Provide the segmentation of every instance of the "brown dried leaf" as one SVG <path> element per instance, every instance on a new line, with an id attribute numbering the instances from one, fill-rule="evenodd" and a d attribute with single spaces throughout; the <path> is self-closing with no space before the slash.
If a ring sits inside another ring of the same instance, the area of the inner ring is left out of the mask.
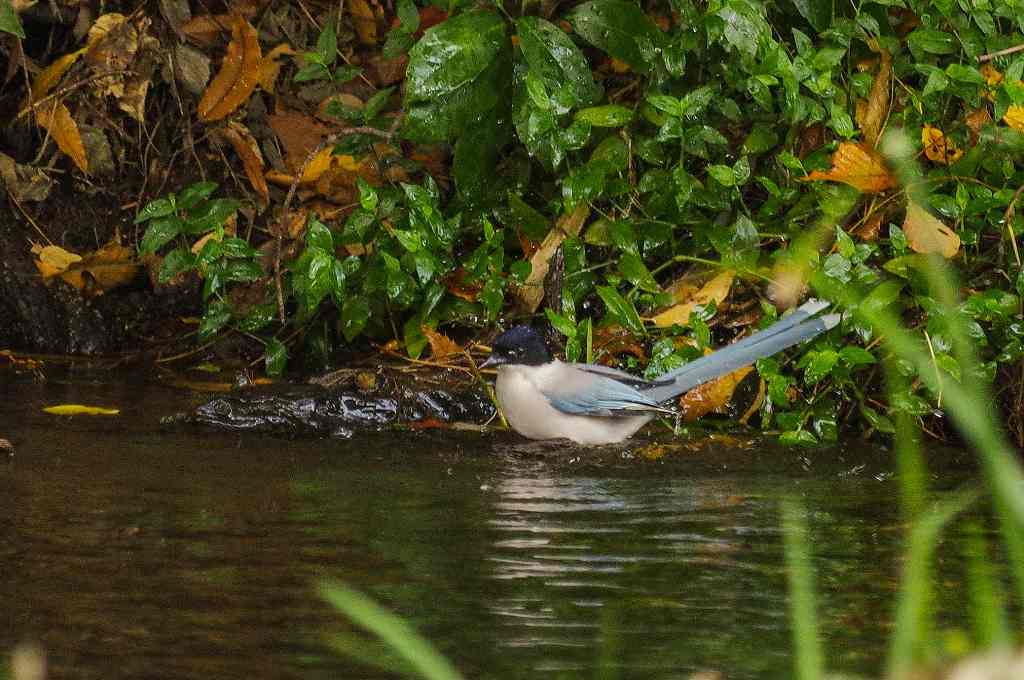
<path id="1" fill-rule="evenodd" d="M 947 259 L 954 257 L 959 250 L 961 241 L 958 235 L 929 212 L 914 201 L 909 201 L 903 229 L 912 250 L 919 253 L 933 253 L 940 254 Z"/>
<path id="2" fill-rule="evenodd" d="M 532 271 L 524 284 L 513 292 L 521 308 L 531 313 L 537 310 L 544 296 L 544 281 L 547 275 L 552 257 L 567 237 L 578 235 L 590 213 L 590 206 L 584 201 L 576 206 L 573 212 L 562 216 L 554 228 L 547 235 L 539 248 L 531 258 Z"/>
<path id="3" fill-rule="evenodd" d="M 193 41 L 203 47 L 213 47 L 217 42 L 222 32 L 231 29 L 230 17 L 226 15 L 199 15 L 194 17 L 181 27 L 182 32 Z"/>
<path id="4" fill-rule="evenodd" d="M 74 263 L 81 261 L 81 256 L 55 245 L 45 246 L 35 245 L 31 250 L 36 257 L 35 264 L 44 281 L 59 275 L 68 269 Z"/>
<path id="5" fill-rule="evenodd" d="M 297 172 L 310 152 L 318 146 L 320 142 L 330 131 L 328 127 L 318 122 L 310 116 L 292 111 L 285 110 L 266 117 L 268 122 L 284 149 L 287 164 L 293 172 Z"/>
<path id="6" fill-rule="evenodd" d="M 116 238 L 93 253 L 85 255 L 80 262 L 73 263 L 61 276 L 63 280 L 74 287 L 88 297 L 98 296 L 109 290 L 128 284 L 137 276 L 141 268 L 140 263 L 134 260 L 132 249 L 125 247 Z"/>
<path id="7" fill-rule="evenodd" d="M 863 241 L 870 242 L 877 240 L 885 214 L 885 210 L 876 210 L 867 217 L 864 222 L 855 228 L 853 233 Z"/>
<path id="8" fill-rule="evenodd" d="M 876 146 L 882 125 L 888 114 L 890 96 L 892 64 L 891 56 L 887 50 L 881 48 L 880 55 L 879 68 L 866 104 L 862 109 L 858 106 L 857 123 L 863 133 L 864 142 L 872 147 Z"/>
<path id="9" fill-rule="evenodd" d="M 801 179 L 805 181 L 818 180 L 834 181 L 848 184 L 865 193 L 874 194 L 896 186 L 896 180 L 889 172 L 881 156 L 876 152 L 862 143 L 842 142 L 832 158 L 833 167 L 826 172 L 816 170 Z"/>
<path id="10" fill-rule="evenodd" d="M 692 422 L 709 413 L 722 410 L 731 400 L 736 388 L 743 379 L 753 370 L 751 366 L 746 366 L 730 373 L 702 384 L 686 393 L 680 400 L 680 408 L 683 413 L 686 422 Z"/>
<path id="11" fill-rule="evenodd" d="M 282 43 L 271 50 L 263 59 L 259 68 L 258 81 L 262 90 L 268 93 L 273 93 L 275 88 L 276 81 L 282 65 L 278 58 L 284 55 L 290 56 L 297 54 L 288 43 Z"/>
<path id="12" fill-rule="evenodd" d="M 36 121 L 39 126 L 47 130 L 61 151 L 70 157 L 83 173 L 89 174 L 89 166 L 80 132 L 77 125 L 66 106 L 59 101 L 43 103 L 36 110 Z"/>
<path id="13" fill-rule="evenodd" d="M 977 144 L 980 135 L 980 131 L 983 126 L 992 121 L 992 117 L 987 107 L 983 106 L 968 113 L 965 118 L 965 122 L 967 126 L 971 131 L 971 144 Z"/>
<path id="14" fill-rule="evenodd" d="M 960 159 L 963 155 L 963 151 L 947 138 L 941 129 L 926 124 L 922 128 L 921 137 L 925 156 L 933 162 L 943 165 L 950 165 Z"/>
<path id="15" fill-rule="evenodd" d="M 269 190 L 264 174 L 264 161 L 257 142 L 247 127 L 232 120 L 226 127 L 219 131 L 220 135 L 230 143 L 243 163 L 243 168 L 253 188 L 259 196 L 263 205 L 267 205 L 269 201 Z"/>
<path id="16" fill-rule="evenodd" d="M 719 273 L 693 294 L 689 299 L 658 314 L 652 320 L 657 327 L 668 327 L 674 324 L 685 325 L 689 320 L 691 314 L 697 306 L 714 302 L 717 306 L 726 300 L 735 277 L 735 271 L 728 269 Z"/>
<path id="17" fill-rule="evenodd" d="M 377 17 L 374 11 L 366 0 L 350 0 L 349 4 L 349 8 L 357 35 L 360 41 L 364 45 L 371 46 L 376 45 L 378 37 L 376 21 Z"/>
<path id="18" fill-rule="evenodd" d="M 235 16 L 232 28 L 232 39 L 228 46 L 221 69 L 207 88 L 198 106 L 198 117 L 205 122 L 209 122 L 221 119 L 227 116 L 246 100 L 251 95 L 259 81 L 259 72 L 262 61 L 262 55 L 256 31 L 242 16 Z"/>
<path id="19" fill-rule="evenodd" d="M 429 344 L 431 349 L 431 358 L 435 360 L 441 360 L 454 355 L 458 355 L 462 354 L 463 350 L 460 346 L 445 335 L 430 328 L 424 325 L 420 327 Z"/>

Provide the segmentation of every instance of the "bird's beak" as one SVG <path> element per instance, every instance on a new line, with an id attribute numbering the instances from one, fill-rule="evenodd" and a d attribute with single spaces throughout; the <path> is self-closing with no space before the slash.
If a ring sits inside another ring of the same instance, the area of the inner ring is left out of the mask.
<path id="1" fill-rule="evenodd" d="M 500 362 L 493 353 L 489 357 L 480 364 L 479 364 L 478 368 L 485 368 L 495 366 L 499 364 Z"/>

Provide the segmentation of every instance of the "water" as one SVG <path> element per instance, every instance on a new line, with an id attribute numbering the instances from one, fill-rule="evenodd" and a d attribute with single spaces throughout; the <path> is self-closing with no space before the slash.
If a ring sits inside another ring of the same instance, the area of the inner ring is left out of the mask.
<path id="1" fill-rule="evenodd" d="M 898 578 L 901 531 L 891 453 L 861 444 L 811 451 L 760 446 L 724 439 L 687 444 L 658 458 L 633 447 L 599 453 L 524 444 L 514 436 L 448 432 L 358 435 L 350 440 L 290 440 L 160 428 L 158 419 L 199 397 L 153 382 L 116 382 L 90 375 L 38 384 L 0 372 L 0 435 L 15 443 L 15 457 L 0 463 L 0 610 L 0 651 L 31 640 L 45 648 L 54 678 L 360 678 L 380 675 L 329 651 L 323 635 L 349 629 L 315 594 L 317 580 L 335 577 L 371 595 L 418 627 L 470 678 L 594 677 L 599 669 L 622 678 L 685 678 L 694 670 L 720 670 L 729 678 L 788 678 L 791 666 L 778 501 L 786 493 L 803 499 L 813 537 L 821 613 L 831 667 L 861 674 L 880 670 Z M 40 412 L 43 405 L 70 402 L 121 407 L 119 418 L 62 418 Z M 945 563 L 941 597 L 962 590 L 962 569 L 955 552 Z M 972 473 L 955 468 L 942 473 L 947 485 Z"/>

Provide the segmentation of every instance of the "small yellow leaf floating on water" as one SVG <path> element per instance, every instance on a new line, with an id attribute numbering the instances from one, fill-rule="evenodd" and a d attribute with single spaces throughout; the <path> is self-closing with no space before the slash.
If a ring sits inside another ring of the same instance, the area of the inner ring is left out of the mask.
<path id="1" fill-rule="evenodd" d="M 953 142 L 947 138 L 941 129 L 926 124 L 922 128 L 921 137 L 925 156 L 933 162 L 944 165 L 950 165 L 960 159 L 963 155 L 963 151 Z"/>
<path id="2" fill-rule="evenodd" d="M 961 243 L 959 236 L 951 229 L 925 209 L 913 201 L 909 201 L 903 228 L 911 249 L 918 253 L 932 253 L 941 254 L 944 258 L 949 259 L 955 256 L 959 250 Z"/>
<path id="3" fill-rule="evenodd" d="M 120 409 L 107 408 L 77 404 L 62 404 L 43 408 L 43 411 L 55 415 L 120 415 Z"/>

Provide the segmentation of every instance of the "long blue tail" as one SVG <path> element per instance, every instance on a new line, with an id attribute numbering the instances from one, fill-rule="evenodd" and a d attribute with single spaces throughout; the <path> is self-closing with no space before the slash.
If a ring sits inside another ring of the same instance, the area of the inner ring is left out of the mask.
<path id="1" fill-rule="evenodd" d="M 812 338 L 837 325 L 841 318 L 839 314 L 816 315 L 829 306 L 829 302 L 812 300 L 769 327 L 728 346 L 689 363 L 673 371 L 658 377 L 658 381 L 673 380 L 671 384 L 644 390 L 645 394 L 660 403 L 678 396 L 701 384 Z"/>

